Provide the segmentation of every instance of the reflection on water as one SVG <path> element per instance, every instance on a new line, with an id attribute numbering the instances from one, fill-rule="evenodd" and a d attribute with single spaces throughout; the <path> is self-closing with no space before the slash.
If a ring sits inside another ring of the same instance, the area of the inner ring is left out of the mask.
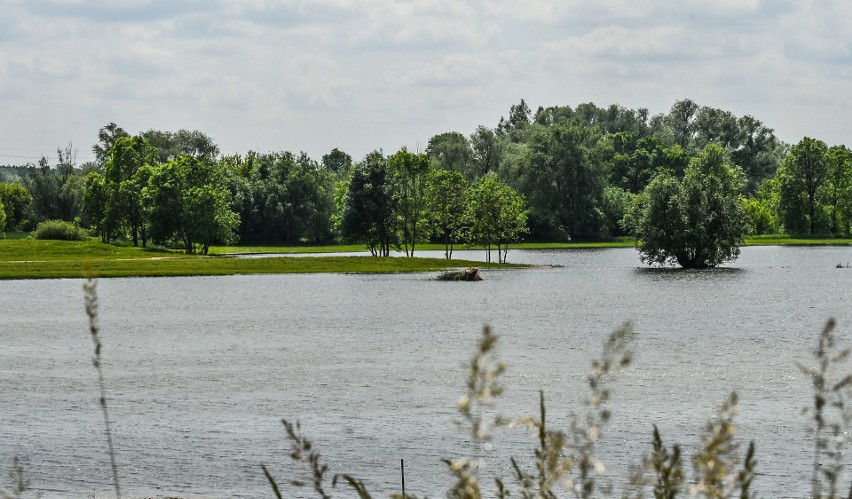
<path id="1" fill-rule="evenodd" d="M 383 275 L 294 275 L 102 280 L 99 284 L 106 379 L 123 490 L 135 495 L 166 494 L 253 497 L 270 495 L 258 464 L 267 463 L 276 477 L 293 478 L 296 472 L 289 461 L 279 418 L 298 419 L 334 472 L 348 472 L 362 478 L 379 497 L 398 490 L 398 459 L 405 458 L 407 492 L 440 497 L 450 481 L 439 459 L 471 454 L 471 446 L 453 423 L 455 402 L 463 390 L 463 367 L 485 322 L 494 326 L 508 370 L 501 413 L 511 417 L 535 412 L 539 388 L 545 391 L 552 425 L 568 428 L 568 414 L 585 398 L 585 373 L 608 332 L 628 320 L 639 333 L 635 363 L 615 385 L 611 407 L 614 419 L 601 441 L 600 452 L 610 475 L 620 477 L 650 449 L 650 425 L 657 424 L 667 442 L 679 441 L 691 451 L 701 429 L 732 389 L 741 393 L 738 420 L 742 437 L 758 441 L 758 489 L 765 497 L 801 497 L 806 491 L 811 448 L 799 410 L 810 401 L 808 384 L 795 367 L 795 360 L 805 361 L 826 318 L 837 316 L 840 336 L 848 339 L 852 270 L 835 268 L 849 259 L 850 248 L 759 248 L 745 248 L 739 261 L 723 268 L 695 271 L 643 268 L 634 250 L 510 251 L 509 261 L 559 266 L 533 270 L 485 271 L 481 283 L 436 282 L 431 274 Z M 3 346 L 0 350 L 0 466 L 20 454 L 34 483 L 48 497 L 110 492 L 110 477 L 79 280 L 0 282 Z M 498 432 L 486 471 L 510 476 L 508 455 L 530 456 L 535 443 L 523 429 Z M 457 258 L 483 259 L 481 251 L 456 251 Z M 417 252 L 421 256 L 441 256 L 442 252 Z"/>

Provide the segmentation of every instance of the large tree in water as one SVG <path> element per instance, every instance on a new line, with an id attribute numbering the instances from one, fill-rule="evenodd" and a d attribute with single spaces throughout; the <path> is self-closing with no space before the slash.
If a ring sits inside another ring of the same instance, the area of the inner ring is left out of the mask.
<path id="1" fill-rule="evenodd" d="M 682 180 L 665 173 L 657 176 L 650 182 L 643 194 L 639 196 L 628 221 L 633 230 L 642 261 L 651 264 L 676 263 L 685 268 L 705 268 L 736 259 L 739 254 L 739 246 L 747 233 L 747 223 L 740 196 L 742 185 L 741 174 L 727 164 L 723 149 L 716 145 L 708 145 L 699 156 L 692 160 Z"/>

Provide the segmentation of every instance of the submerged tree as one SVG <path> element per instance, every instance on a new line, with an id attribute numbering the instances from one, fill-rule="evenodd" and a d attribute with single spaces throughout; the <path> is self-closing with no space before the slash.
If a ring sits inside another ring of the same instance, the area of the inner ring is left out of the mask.
<path id="1" fill-rule="evenodd" d="M 709 144 L 690 164 L 682 181 L 668 174 L 660 174 L 651 181 L 643 195 L 639 196 L 627 222 L 632 227 L 642 261 L 651 264 L 676 263 L 685 268 L 700 268 L 713 267 L 726 261 L 734 260 L 739 254 L 739 247 L 747 232 L 748 225 L 740 197 L 741 181 L 739 173 L 728 165 L 721 147 Z"/>

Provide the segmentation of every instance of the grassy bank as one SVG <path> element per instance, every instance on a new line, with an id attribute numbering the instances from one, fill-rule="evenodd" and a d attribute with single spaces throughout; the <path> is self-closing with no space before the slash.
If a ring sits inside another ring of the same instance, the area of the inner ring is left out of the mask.
<path id="1" fill-rule="evenodd" d="M 212 247 L 210 253 L 218 255 L 264 253 L 321 253 L 366 252 L 365 245 L 305 245 L 259 246 L 245 245 Z M 771 235 L 767 236 L 754 236 L 746 238 L 744 246 L 845 246 L 852 245 L 852 238 L 837 238 L 820 236 L 816 237 L 780 235 Z M 625 237 L 602 241 L 554 242 L 525 242 L 512 245 L 510 251 L 515 249 L 530 250 L 570 249 L 620 248 L 628 248 L 636 246 L 634 239 Z M 417 251 L 444 251 L 444 246 L 440 244 L 421 244 L 417 246 Z M 455 250 L 485 250 L 479 247 L 471 247 L 457 246 Z"/>
<path id="2" fill-rule="evenodd" d="M 69 241 L 47 241 L 28 239 L 0 239 L 0 279 L 78 278 L 90 273 L 99 277 L 138 277 L 312 273 L 382 273 L 443 271 L 452 268 L 474 266 L 482 268 L 506 268 L 510 266 L 458 260 L 415 258 L 388 258 L 331 256 L 306 258 L 298 257 L 243 258 L 207 257 L 188 255 L 161 249 L 145 249 L 105 244 L 98 241 L 73 242 Z"/>

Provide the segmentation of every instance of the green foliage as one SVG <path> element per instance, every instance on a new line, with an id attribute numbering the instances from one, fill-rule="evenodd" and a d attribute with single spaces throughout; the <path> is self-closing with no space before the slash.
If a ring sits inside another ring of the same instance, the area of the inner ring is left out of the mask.
<path id="1" fill-rule="evenodd" d="M 6 221 L 7 217 L 4 205 L 1 199 L 0 201 L 0 235 L 1 235 L 5 232 L 6 228 Z"/>
<path id="2" fill-rule="evenodd" d="M 618 187 L 606 187 L 604 191 L 601 208 L 604 216 L 604 227 L 601 234 L 605 237 L 615 237 L 627 235 L 629 233 L 623 227 L 622 222 L 632 206 L 634 201 L 635 195 Z"/>
<path id="3" fill-rule="evenodd" d="M 74 174 L 73 156 L 70 151 L 66 152 L 58 148 L 60 162 L 52 168 L 46 158 L 42 157 L 37 167 L 29 169 L 23 180 L 23 185 L 31 196 L 30 213 L 33 224 L 49 219 L 72 220 L 80 215 L 81 186 Z"/>
<path id="4" fill-rule="evenodd" d="M 426 182 L 425 202 L 434 233 L 444 243 L 445 257 L 448 259 L 452 258 L 453 244 L 461 242 L 463 236 L 465 205 L 465 194 L 468 184 L 463 174 L 457 171 L 440 168 L 436 168 L 429 171 Z"/>
<path id="5" fill-rule="evenodd" d="M 215 160 L 219 154 L 219 148 L 209 136 L 197 130 L 192 131 L 181 129 L 176 132 L 153 130 L 149 130 L 139 135 L 156 150 L 153 161 L 161 163 L 177 159 L 182 156 L 189 156 L 200 159 L 211 161 Z"/>
<path id="6" fill-rule="evenodd" d="M 783 214 L 784 226 L 788 233 L 801 233 L 818 234 L 828 228 L 828 214 L 825 209 L 825 201 L 826 193 L 824 188 L 830 177 L 830 165 L 827 146 L 822 141 L 805 137 L 791 149 L 789 154 L 784 158 L 778 172 L 780 187 L 780 208 Z"/>
<path id="7" fill-rule="evenodd" d="M 388 256 L 391 245 L 396 243 L 395 211 L 392 187 L 390 181 L 387 161 L 380 151 L 374 151 L 366 156 L 353 170 L 343 212 L 341 228 L 344 239 L 365 241 L 373 256 Z"/>
<path id="8" fill-rule="evenodd" d="M 605 179 L 603 165 L 600 156 L 606 145 L 597 129 L 582 126 L 576 122 L 568 122 L 545 127 L 536 127 L 531 131 L 526 153 L 519 167 L 518 179 L 520 190 L 529 201 L 531 224 L 537 235 L 557 240 L 588 239 L 599 235 L 603 220 L 601 208 Z"/>
<path id="9" fill-rule="evenodd" d="M 30 215 L 32 201 L 32 197 L 25 187 L 19 184 L 4 183 L 0 183 L 0 204 L 2 204 L 5 217 L 5 226 L 7 231 L 16 231 L 23 230 L 25 224 Z"/>
<path id="10" fill-rule="evenodd" d="M 706 147 L 702 154 L 691 162 L 682 181 L 666 174 L 661 174 L 654 178 L 643 195 L 639 197 L 627 222 L 634 232 L 642 261 L 651 264 L 663 264 L 675 262 L 685 268 L 698 268 L 711 267 L 736 258 L 747 231 L 747 224 L 740 198 L 740 176 L 726 162 L 723 150 L 718 146 L 711 145 Z"/>
<path id="11" fill-rule="evenodd" d="M 527 226 L 526 203 L 523 197 L 501 181 L 495 174 L 488 174 L 472 185 L 466 194 L 464 220 L 466 239 L 469 243 L 481 245 L 486 248 L 486 261 L 490 263 L 492 246 L 496 246 L 499 263 L 506 263 L 506 257 L 510 244 L 516 241 L 528 231 Z"/>
<path id="12" fill-rule="evenodd" d="M 142 191 L 145 186 L 150 169 L 142 168 L 152 163 L 157 151 L 140 136 L 119 135 L 108 153 L 104 169 L 103 187 L 106 192 L 106 204 L 91 203 L 87 206 L 94 209 L 103 207 L 103 212 L 88 212 L 90 219 L 100 221 L 99 226 L 107 229 L 101 233 L 106 235 L 108 242 L 114 236 L 116 231 L 123 227 L 128 230 L 134 246 L 138 246 L 141 238 L 143 248 L 148 243 L 142 203 Z"/>
<path id="13" fill-rule="evenodd" d="M 473 152 L 473 162 L 474 166 L 468 176 L 468 180 L 473 181 L 489 173 L 497 170 L 501 161 L 501 148 L 498 136 L 490 129 L 480 124 L 470 137 L 470 141 Z"/>
<path id="14" fill-rule="evenodd" d="M 391 176 L 391 184 L 393 200 L 397 219 L 396 224 L 400 232 L 400 241 L 407 256 L 414 256 L 415 249 L 418 241 L 429 235 L 427 206 L 426 201 L 427 181 L 430 168 L 430 163 L 425 155 L 410 153 L 404 148 L 388 158 L 388 170 Z"/>
<path id="15" fill-rule="evenodd" d="M 234 241 L 239 223 L 239 215 L 231 211 L 229 203 L 229 193 L 219 180 L 222 172 L 215 163 L 189 156 L 182 156 L 177 159 L 147 169 L 149 177 L 143 190 L 142 196 L 153 240 L 163 245 L 174 239 L 180 240 L 186 253 L 194 253 L 197 245 L 201 253 L 206 255 L 211 244 L 218 242 L 228 243 Z"/>
<path id="16" fill-rule="evenodd" d="M 303 153 L 297 156 L 289 152 L 263 154 L 250 154 L 241 165 L 231 168 L 230 175 L 232 199 L 235 211 L 239 213 L 242 223 L 240 227 L 240 239 L 244 241 L 269 243 L 326 242 L 332 239 L 332 215 L 334 211 L 334 174 L 316 163 Z"/>
<path id="17" fill-rule="evenodd" d="M 39 223 L 33 234 L 34 239 L 49 240 L 78 241 L 85 241 L 89 237 L 86 231 L 74 223 L 61 220 L 48 220 L 43 222 Z"/>
<path id="18" fill-rule="evenodd" d="M 330 153 L 322 156 L 321 164 L 324 169 L 336 175 L 344 176 L 348 174 L 353 162 L 350 155 L 334 147 Z"/>
<path id="19" fill-rule="evenodd" d="M 478 171 L 474 170 L 474 153 L 472 148 L 465 136 L 457 132 L 446 132 L 434 136 L 430 139 L 426 149 L 426 153 L 436 164 L 440 168 L 456 171 L 462 174 L 469 179 L 474 179 L 478 178 Z"/>

